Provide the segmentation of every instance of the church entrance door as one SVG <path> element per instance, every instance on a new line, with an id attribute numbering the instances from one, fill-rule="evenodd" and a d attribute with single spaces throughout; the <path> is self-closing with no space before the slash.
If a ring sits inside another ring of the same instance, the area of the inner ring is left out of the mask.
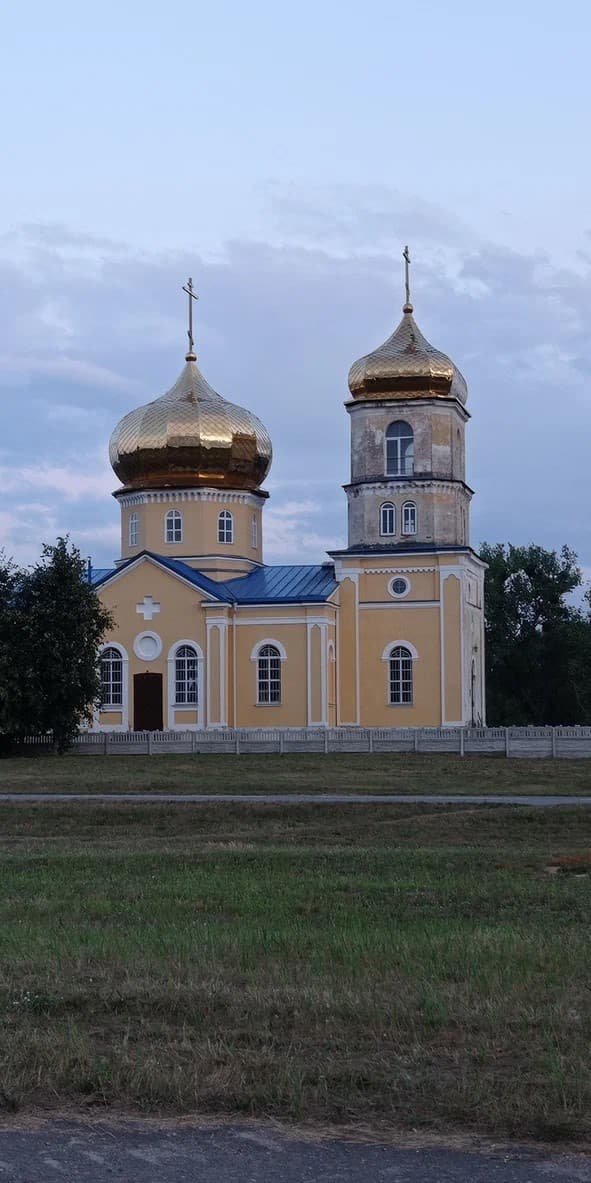
<path id="1" fill-rule="evenodd" d="M 134 730 L 139 731 L 148 731 L 163 730 L 163 679 L 161 674 L 153 673 L 143 673 L 134 676 Z"/>

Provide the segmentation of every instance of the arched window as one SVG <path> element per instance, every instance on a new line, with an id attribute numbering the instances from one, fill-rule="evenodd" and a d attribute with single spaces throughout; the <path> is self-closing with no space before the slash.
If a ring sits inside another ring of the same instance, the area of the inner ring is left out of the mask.
<path id="1" fill-rule="evenodd" d="M 258 523 L 256 515 L 253 514 L 251 522 L 251 543 L 252 547 L 256 549 L 258 545 Z"/>
<path id="2" fill-rule="evenodd" d="M 414 468 L 414 437 L 412 427 L 405 421 L 397 421 L 390 424 L 386 431 L 386 475 L 399 476 L 412 475 Z"/>
<path id="3" fill-rule="evenodd" d="M 232 514 L 228 511 L 223 511 L 219 514 L 218 521 L 218 541 L 221 543 L 233 543 L 233 519 Z"/>
<path id="4" fill-rule="evenodd" d="M 123 706 L 123 660 L 119 651 L 113 647 L 109 647 L 102 651 L 100 658 L 101 700 L 101 708 L 106 709 Z"/>
<path id="5" fill-rule="evenodd" d="M 139 528 L 139 521 L 137 512 L 133 512 L 130 516 L 129 521 L 129 546 L 138 546 Z"/>
<path id="6" fill-rule="evenodd" d="M 265 644 L 259 650 L 257 662 L 257 678 L 258 704 L 281 703 L 281 657 L 279 649 L 275 645 Z"/>
<path id="7" fill-rule="evenodd" d="M 402 507 L 402 531 L 403 535 L 415 535 L 417 532 L 417 508 L 415 503 L 411 501 L 406 501 Z"/>
<path id="8" fill-rule="evenodd" d="M 410 650 L 402 646 L 394 646 L 390 652 L 389 659 L 389 700 L 391 705 L 408 705 L 413 703 L 413 677 L 412 670 L 413 660 Z"/>
<path id="9" fill-rule="evenodd" d="M 167 543 L 178 543 L 182 542 L 182 514 L 177 510 L 171 510 L 167 512 L 165 520 L 165 537 Z"/>
<path id="10" fill-rule="evenodd" d="M 196 650 L 190 645 L 181 645 L 177 650 L 175 656 L 175 705 L 189 705 L 193 706 L 198 704 L 198 656 Z"/>
<path id="11" fill-rule="evenodd" d="M 380 534 L 384 536 L 391 536 L 395 534 L 395 517 L 396 513 L 394 504 L 390 502 L 384 502 L 380 508 Z"/>

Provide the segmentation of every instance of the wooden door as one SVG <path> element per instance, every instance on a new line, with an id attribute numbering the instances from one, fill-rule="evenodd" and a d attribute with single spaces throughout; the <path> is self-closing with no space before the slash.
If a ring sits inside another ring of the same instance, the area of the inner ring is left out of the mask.
<path id="1" fill-rule="evenodd" d="M 143 673 L 134 676 L 134 730 L 139 731 L 146 731 L 163 730 L 163 679 L 161 674 L 155 673 Z"/>

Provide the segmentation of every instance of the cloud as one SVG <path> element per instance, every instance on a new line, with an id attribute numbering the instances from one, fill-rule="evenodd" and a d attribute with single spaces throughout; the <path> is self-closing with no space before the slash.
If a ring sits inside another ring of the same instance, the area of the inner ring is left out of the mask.
<path id="1" fill-rule="evenodd" d="M 4 358 L 0 399 L 3 415 L 1 471 L 6 513 L 18 513 L 20 503 L 44 502 L 53 511 L 53 523 L 96 533 L 96 564 L 110 562 L 118 510 L 109 495 L 115 483 L 106 459 L 109 432 L 123 412 L 168 390 L 183 365 L 186 325 L 182 282 L 189 271 L 200 278 L 195 335 L 200 365 L 215 390 L 258 414 L 271 431 L 275 455 L 265 516 L 265 555 L 290 561 L 323 561 L 325 547 L 341 546 L 346 536 L 346 500 L 341 487 L 348 479 L 347 371 L 352 361 L 384 340 L 398 321 L 403 295 L 399 250 L 411 241 L 413 296 L 417 320 L 426 336 L 458 362 L 469 383 L 468 478 L 475 490 L 472 539 L 534 540 L 553 547 L 569 542 L 591 566 L 591 529 L 586 508 L 591 496 L 587 442 L 591 434 L 590 351 L 591 291 L 588 262 L 582 257 L 572 268 L 554 264 L 541 253 L 522 254 L 483 240 L 443 209 L 381 187 L 345 186 L 304 194 L 294 188 L 273 193 L 273 242 L 231 241 L 216 258 L 176 252 L 152 254 L 55 227 L 33 227 L 14 237 L 0 266 L 0 357 Z M 86 430 L 93 433 L 92 448 L 79 449 Z M 37 522 L 37 538 L 47 538 L 46 520 Z"/>

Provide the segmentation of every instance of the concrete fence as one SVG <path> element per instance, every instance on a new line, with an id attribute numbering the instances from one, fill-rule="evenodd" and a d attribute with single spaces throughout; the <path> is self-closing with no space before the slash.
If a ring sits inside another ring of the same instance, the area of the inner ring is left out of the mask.
<path id="1" fill-rule="evenodd" d="M 341 727 L 336 729 L 215 729 L 204 731 L 122 732 L 81 733 L 74 742 L 71 754 L 108 755 L 138 754 L 147 755 L 169 754 L 342 753 L 443 753 L 461 755 L 497 755 L 511 757 L 591 758 L 591 727 L 428 728 L 370 729 Z M 51 749 L 51 741 L 44 736 L 25 739 L 20 749 L 24 755 Z"/>

